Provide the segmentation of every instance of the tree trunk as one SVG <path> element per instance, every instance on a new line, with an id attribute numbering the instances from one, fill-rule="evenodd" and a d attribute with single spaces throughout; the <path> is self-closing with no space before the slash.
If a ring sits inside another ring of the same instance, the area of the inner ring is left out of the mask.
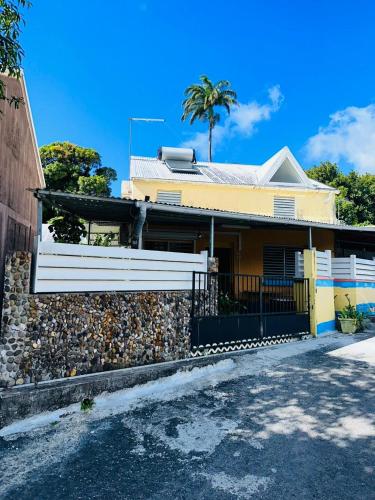
<path id="1" fill-rule="evenodd" d="M 211 123 L 209 125 L 209 129 L 208 146 L 208 161 L 211 162 L 212 160 L 212 133 L 213 127 Z"/>

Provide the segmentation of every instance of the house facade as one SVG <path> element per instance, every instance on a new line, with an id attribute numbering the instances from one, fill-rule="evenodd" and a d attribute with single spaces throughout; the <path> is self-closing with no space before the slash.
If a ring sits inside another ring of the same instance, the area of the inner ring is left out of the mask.
<path id="1" fill-rule="evenodd" d="M 186 156 L 189 160 L 177 159 L 180 150 L 176 148 L 162 148 L 158 158 L 135 157 L 131 158 L 130 182 L 123 182 L 122 196 L 143 200 L 147 196 L 152 202 L 169 202 L 175 204 L 237 212 L 330 223 L 336 223 L 335 189 L 308 178 L 306 174 L 289 149 L 284 147 L 261 166 L 189 161 L 194 157 L 193 151 L 186 150 Z M 162 155 L 164 150 L 168 150 L 164 160 Z"/>
<path id="2" fill-rule="evenodd" d="M 336 216 L 335 189 L 308 178 L 301 166 L 288 148 L 285 147 L 261 165 L 240 165 L 216 163 L 195 162 L 193 151 L 162 147 L 156 158 L 135 157 L 131 158 L 130 180 L 122 183 L 122 197 L 175 206 L 192 207 L 238 214 L 263 217 L 263 225 L 251 223 L 221 223 L 215 218 L 214 256 L 219 258 L 220 271 L 249 274 L 293 276 L 295 272 L 295 252 L 314 247 L 320 250 L 329 250 L 340 255 L 342 243 L 332 228 L 340 226 Z M 170 220 L 167 226 L 148 225 L 143 233 L 143 244 L 145 249 L 181 250 L 198 252 L 209 247 L 210 230 L 194 231 L 195 224 L 182 226 Z M 354 248 L 359 242 L 352 237 Z M 370 244 L 366 252 L 375 250 Z M 304 227 L 296 226 L 300 222 Z"/>

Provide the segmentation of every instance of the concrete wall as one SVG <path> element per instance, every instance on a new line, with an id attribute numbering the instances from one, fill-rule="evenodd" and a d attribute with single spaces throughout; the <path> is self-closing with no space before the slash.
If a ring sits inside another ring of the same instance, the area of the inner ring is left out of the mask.
<path id="1" fill-rule="evenodd" d="M 26 252 L 17 252 L 7 258 L 5 270 L 4 302 L 2 332 L 0 336 L 0 385 L 7 386 L 101 371 L 186 358 L 190 351 L 190 329 L 191 291 L 83 293 L 29 294 L 31 255 Z"/>
<path id="2" fill-rule="evenodd" d="M 370 316 L 375 316 L 375 281 L 337 279 L 330 276 L 322 276 L 318 275 L 317 268 L 316 249 L 304 251 L 304 266 L 305 278 L 309 278 L 310 282 L 310 306 L 311 330 L 314 335 L 318 335 L 336 329 L 336 319 L 339 313 L 348 303 L 348 297 L 350 302 L 358 311 L 363 312 Z"/>
<path id="3" fill-rule="evenodd" d="M 310 326 L 312 335 L 316 336 L 336 329 L 335 320 L 334 293 L 334 280 L 330 277 L 317 276 L 317 265 L 316 250 L 304 250 L 304 276 L 309 279 L 310 295 Z"/>
<path id="4" fill-rule="evenodd" d="M 150 196 L 150 201 L 156 201 L 158 190 L 182 191 L 181 205 L 225 210 L 243 213 L 259 214 L 273 216 L 273 200 L 275 196 L 291 196 L 296 198 L 296 215 L 298 219 L 334 223 L 336 219 L 335 210 L 335 194 L 331 192 L 305 189 L 294 189 L 290 187 L 279 188 L 259 186 L 226 185 L 169 181 L 146 180 L 134 179 L 132 183 L 132 196 L 136 199 L 144 200 L 145 196 Z"/>
<path id="5" fill-rule="evenodd" d="M 351 280 L 340 280 L 338 279 L 334 281 L 335 309 L 337 314 L 348 304 L 347 295 L 352 305 L 359 311 L 375 317 L 375 281 Z"/>

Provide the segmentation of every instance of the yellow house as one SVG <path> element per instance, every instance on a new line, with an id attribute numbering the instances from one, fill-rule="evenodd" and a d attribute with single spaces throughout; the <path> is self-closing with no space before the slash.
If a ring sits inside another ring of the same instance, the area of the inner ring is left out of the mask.
<path id="1" fill-rule="evenodd" d="M 332 260 L 343 257 L 341 264 L 357 256 L 361 265 L 370 266 L 360 260 L 375 258 L 375 231 L 373 227 L 355 227 L 346 225 L 336 219 L 335 200 L 337 190 L 308 178 L 289 149 L 285 147 L 261 165 L 243 165 L 197 162 L 193 150 L 178 148 L 161 148 L 156 157 L 131 157 L 130 180 L 122 182 L 122 198 L 101 198 L 67 193 L 37 192 L 38 199 L 47 201 L 86 220 L 89 231 L 88 242 L 110 227 L 117 235 L 112 244 L 142 249 L 189 253 L 208 251 L 208 256 L 218 258 L 218 273 L 205 273 L 204 279 L 218 279 L 218 289 L 225 311 L 227 297 L 234 308 L 245 307 L 244 322 L 258 321 L 257 325 L 247 325 L 245 330 L 260 329 L 259 315 L 269 314 L 263 323 L 264 333 L 282 331 L 306 331 L 306 312 L 311 318 L 311 332 L 317 334 L 334 329 L 336 311 L 340 309 L 349 290 L 357 308 L 367 310 L 375 307 L 374 297 L 368 292 L 375 290 L 374 280 L 365 282 L 355 274 L 342 277 L 332 275 Z M 211 286 L 204 288 L 215 294 L 216 287 Z M 210 323 L 215 337 L 217 328 Z M 223 330 L 230 331 L 232 327 L 227 325 Z"/>
<path id="2" fill-rule="evenodd" d="M 331 223 L 336 223 L 335 196 L 336 190 L 309 178 L 288 148 L 284 147 L 261 166 L 253 165 L 195 162 L 193 150 L 174 148 L 161 148 L 159 155 L 155 158 L 131 157 L 130 182 L 124 181 L 122 187 L 122 196 L 142 200 L 147 196 L 150 201 L 230 211 Z"/>
<path id="3" fill-rule="evenodd" d="M 273 275 L 294 275 L 295 252 L 313 245 L 319 249 L 334 249 L 334 234 L 328 228 L 324 231 L 324 226 L 337 225 L 335 201 L 336 190 L 309 178 L 289 149 L 285 147 L 261 165 L 252 165 L 197 162 L 193 150 L 177 148 L 161 148 L 156 157 L 131 157 L 130 180 L 122 182 L 122 197 L 174 206 L 193 207 L 230 213 L 258 215 L 263 217 L 264 225 L 224 223 L 215 218 L 212 254 L 219 258 L 219 271 L 227 272 Z M 210 231 L 208 227 L 194 231 L 196 224 L 174 225 L 171 219 L 167 225 L 149 223 L 143 231 L 143 247 L 147 249 L 198 251 L 208 248 Z M 271 225 L 272 221 L 291 222 L 288 226 Z M 322 224 L 322 229 L 307 228 L 311 223 Z M 292 224 L 304 221 L 304 227 L 296 227 Z"/>
<path id="4" fill-rule="evenodd" d="M 269 327 L 273 317 L 272 329 L 303 330 L 298 324 L 299 308 L 306 310 L 306 303 L 311 303 L 311 331 L 318 334 L 335 328 L 335 310 L 341 310 L 349 292 L 358 310 L 372 310 L 375 306 L 373 292 L 375 285 L 371 278 L 362 279 L 363 274 L 344 276 L 332 274 L 332 266 L 318 264 L 324 261 L 332 263 L 333 259 L 342 258 L 339 264 L 350 262 L 355 255 L 360 265 L 371 266 L 365 261 L 375 257 L 375 231 L 373 227 L 356 227 L 346 225 L 336 219 L 335 206 L 336 190 L 309 178 L 286 146 L 262 165 L 243 165 L 197 162 L 193 150 L 178 148 L 161 148 L 155 158 L 131 157 L 130 180 L 122 182 L 122 199 L 94 197 L 67 193 L 37 192 L 38 197 L 88 221 L 88 243 L 93 243 L 97 235 L 110 229 L 117 236 L 111 244 L 149 250 L 190 253 L 208 251 L 210 267 L 214 262 L 213 257 L 218 258 L 218 289 L 232 300 L 232 305 L 246 304 L 247 311 L 254 307 L 269 307 L 270 316 L 265 323 L 265 328 Z M 280 318 L 293 307 L 297 317 L 285 315 L 285 325 Z M 305 257 L 303 267 L 299 260 L 303 253 Z M 273 316 L 277 311 L 282 316 Z M 308 278 L 309 294 L 306 288 Z"/>

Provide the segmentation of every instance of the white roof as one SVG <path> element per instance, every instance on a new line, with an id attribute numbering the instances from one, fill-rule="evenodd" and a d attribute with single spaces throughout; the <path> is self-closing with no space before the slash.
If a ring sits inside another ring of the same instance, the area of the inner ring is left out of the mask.
<path id="1" fill-rule="evenodd" d="M 147 179 L 173 181 L 179 181 L 216 184 L 239 185 L 265 185 L 292 186 L 298 188 L 322 189 L 335 191 L 335 189 L 313 180 L 308 177 L 291 152 L 288 147 L 284 147 L 267 161 L 261 165 L 253 165 L 207 162 L 196 162 L 195 167 L 196 173 L 172 171 L 165 162 L 156 158 L 135 156 L 131 156 L 130 175 L 130 179 Z M 272 178 L 279 169 L 287 161 L 287 167 L 297 179 L 294 183 L 272 181 Z"/>

